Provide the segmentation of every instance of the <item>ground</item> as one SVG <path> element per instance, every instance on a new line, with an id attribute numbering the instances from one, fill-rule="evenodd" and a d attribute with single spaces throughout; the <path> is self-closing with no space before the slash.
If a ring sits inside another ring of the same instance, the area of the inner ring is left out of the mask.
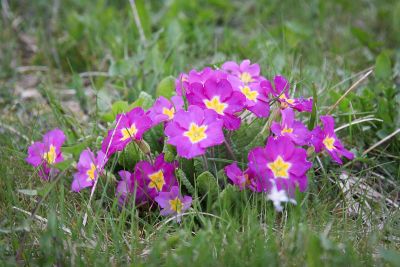
<path id="1" fill-rule="evenodd" d="M 400 229 L 399 193 L 400 185 L 400 115 L 400 1 L 318 1 L 230 1 L 226 0 L 196 1 L 173 0 L 167 1 L 85 1 L 67 0 L 13 1 L 1 0 L 0 38 L 0 262 L 4 265 L 88 265 L 179 266 L 187 265 L 198 266 L 326 266 L 400 266 Z M 209 66 L 217 67 L 226 60 L 240 60 L 247 59 L 259 63 L 265 76 L 270 78 L 277 74 L 285 75 L 292 83 L 296 95 L 313 96 L 317 103 L 317 115 L 332 113 L 338 126 L 344 126 L 336 133 L 357 157 L 340 167 L 326 158 L 316 159 L 309 175 L 309 189 L 296 197 L 299 205 L 287 207 L 282 213 L 277 213 L 265 199 L 245 191 L 230 194 L 217 191 L 215 204 L 212 194 L 195 189 L 193 211 L 180 224 L 160 216 L 153 210 L 138 210 L 134 206 L 121 210 L 114 197 L 115 177 L 109 176 L 101 182 L 88 208 L 89 190 L 78 194 L 70 191 L 73 166 L 66 166 L 59 179 L 53 182 L 42 181 L 33 168 L 25 162 L 28 146 L 53 127 L 61 127 L 68 135 L 67 150 L 73 154 L 86 146 L 99 147 L 98 136 L 105 134 L 111 104 L 121 100 L 131 103 L 146 92 L 153 97 L 162 80 L 165 85 L 180 73 Z M 87 210 L 89 214 L 86 227 L 81 224 Z"/>

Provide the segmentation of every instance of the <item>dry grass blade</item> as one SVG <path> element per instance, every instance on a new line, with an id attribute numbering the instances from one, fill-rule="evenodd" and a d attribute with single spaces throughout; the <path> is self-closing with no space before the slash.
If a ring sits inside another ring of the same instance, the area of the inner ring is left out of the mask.
<path id="1" fill-rule="evenodd" d="M 358 119 L 351 122 L 352 123 L 345 124 L 335 129 L 335 132 L 339 131 L 353 125 L 365 122 L 372 121 L 376 121 L 383 122 L 383 120 L 371 117 L 366 117 L 364 118 Z"/>
<path id="2" fill-rule="evenodd" d="M 131 6 L 134 19 L 140 35 L 141 42 L 144 44 L 146 44 L 146 39 L 142 25 L 140 19 L 137 8 L 135 2 L 135 0 L 129 0 Z"/>
<path id="3" fill-rule="evenodd" d="M 364 156 L 372 150 L 379 146 L 385 142 L 390 139 L 397 134 L 400 133 L 400 128 L 399 128 L 392 133 L 378 142 L 373 145 L 362 153 L 362 156 Z"/>
<path id="4" fill-rule="evenodd" d="M 47 225 L 48 221 L 48 220 L 36 214 L 34 214 L 33 218 L 37 220 L 44 225 Z M 31 216 L 31 213 L 27 211 L 22 209 L 15 206 L 13 206 L 13 210 L 14 209 L 23 213 L 29 216 Z M 61 229 L 66 233 L 70 235 L 72 235 L 72 233 L 70 229 L 64 226 L 61 226 Z"/>
<path id="5" fill-rule="evenodd" d="M 352 91 L 363 81 L 373 72 L 373 69 L 371 69 L 352 85 L 341 97 L 337 100 L 335 104 L 330 107 L 327 113 L 328 114 L 330 114 L 344 98 Z"/>

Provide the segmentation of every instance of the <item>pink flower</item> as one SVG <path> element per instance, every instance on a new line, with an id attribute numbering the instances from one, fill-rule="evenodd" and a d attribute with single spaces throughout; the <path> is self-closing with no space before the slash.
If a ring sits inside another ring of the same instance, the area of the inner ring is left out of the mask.
<path id="1" fill-rule="evenodd" d="M 251 185 L 251 176 L 249 176 L 249 169 L 242 171 L 238 166 L 236 162 L 233 163 L 225 167 L 225 172 L 228 177 L 234 185 L 238 186 L 241 190 Z"/>
<path id="2" fill-rule="evenodd" d="M 188 111 L 181 110 L 176 113 L 174 119 L 165 127 L 165 133 L 168 138 L 168 143 L 177 147 L 177 152 L 180 157 L 191 158 L 204 154 L 207 148 L 213 146 L 218 145 L 224 142 L 224 137 L 222 129 L 223 121 L 218 119 L 217 115 L 214 111 L 208 110 L 203 110 L 197 106 L 189 106 Z"/>
<path id="3" fill-rule="evenodd" d="M 265 87 L 269 91 L 276 97 L 278 97 L 278 100 L 281 104 L 281 108 L 284 109 L 289 107 L 295 109 L 300 112 L 311 112 L 312 110 L 313 102 L 312 98 L 305 99 L 303 98 L 290 98 L 289 93 L 290 84 L 287 81 L 283 76 L 274 76 L 274 86 L 272 86 L 271 82 L 267 80 L 261 81 L 261 86 Z"/>
<path id="4" fill-rule="evenodd" d="M 116 118 L 116 124 L 115 128 L 109 131 L 107 137 L 103 140 L 102 147 L 102 151 L 108 156 L 112 155 L 117 151 L 122 151 L 131 141 L 136 140 L 140 140 L 145 132 L 152 126 L 152 122 L 148 115 L 145 114 L 142 108 L 136 107 L 130 111 L 125 114 L 118 114 Z"/>
<path id="5" fill-rule="evenodd" d="M 260 68 L 258 64 L 251 64 L 250 60 L 247 59 L 242 61 L 239 66 L 236 62 L 230 61 L 226 62 L 222 65 L 222 69 L 235 76 L 244 84 L 248 84 L 250 83 L 259 81 L 260 77 Z"/>
<path id="6" fill-rule="evenodd" d="M 56 129 L 50 131 L 44 135 L 41 142 L 34 142 L 28 149 L 28 156 L 25 160 L 34 167 L 40 167 L 39 175 L 42 179 L 47 180 L 54 174 L 57 173 L 57 170 L 52 168 L 53 165 L 60 162 L 64 160 L 62 155 L 61 148 L 65 140 L 65 135 L 60 129 L 56 128 Z"/>
<path id="7" fill-rule="evenodd" d="M 181 218 L 183 212 L 190 208 L 192 202 L 192 198 L 190 196 L 186 196 L 182 197 L 179 192 L 179 188 L 177 186 L 173 186 L 169 192 L 161 192 L 155 199 L 155 200 L 162 209 L 160 213 L 160 214 L 164 216 L 171 215 L 177 216 L 177 221 L 179 222 Z"/>
<path id="8" fill-rule="evenodd" d="M 92 187 L 99 176 L 108 160 L 104 153 L 100 150 L 97 154 L 97 157 L 95 157 L 94 153 L 88 148 L 81 153 L 79 161 L 77 167 L 78 172 L 74 174 L 74 179 L 72 183 L 72 188 L 71 186 L 72 191 L 77 192 L 87 187 Z"/>
<path id="9" fill-rule="evenodd" d="M 222 119 L 226 128 L 230 130 L 235 130 L 239 128 L 241 120 L 235 116 L 235 113 L 241 111 L 244 107 L 245 97 L 239 92 L 233 91 L 231 84 L 225 79 L 218 81 L 214 79 L 210 79 L 206 81 L 204 85 L 197 83 L 192 84 L 190 88 L 190 92 L 187 96 L 189 104 L 198 106 L 204 109 L 212 110 L 216 114 L 218 118 Z"/>
<path id="10" fill-rule="evenodd" d="M 295 112 L 290 108 L 281 110 L 282 120 L 280 124 L 276 122 L 272 122 L 271 131 L 277 136 L 287 136 L 297 145 L 303 146 L 309 143 L 310 139 L 310 133 L 306 127 L 302 122 L 295 120 Z"/>
<path id="11" fill-rule="evenodd" d="M 145 113 L 149 116 L 152 121 L 154 126 L 162 122 L 167 122 L 173 119 L 174 116 L 176 112 L 183 109 L 184 102 L 181 96 L 172 96 L 171 101 L 166 98 L 162 96 L 160 96 L 155 102 L 153 106 Z"/>
<path id="12" fill-rule="evenodd" d="M 116 191 L 116 195 L 118 198 L 118 202 L 120 206 L 123 206 L 128 200 L 131 195 L 135 193 L 134 192 L 132 177 L 132 173 L 129 172 L 124 170 L 122 170 L 118 172 L 118 173 L 121 178 L 117 185 Z M 140 190 L 136 191 L 139 192 Z M 138 195 L 137 193 L 136 196 Z M 138 197 L 141 198 L 143 197 Z"/>
<path id="13" fill-rule="evenodd" d="M 334 130 L 334 120 L 332 116 L 326 115 L 328 116 L 320 116 L 323 126 L 322 130 L 318 125 L 312 132 L 312 142 L 316 152 L 319 152 L 325 149 L 335 162 L 342 165 L 341 155 L 351 160 L 354 158 L 354 154 L 344 148 L 343 144 L 341 142 L 337 137 Z"/>
<path id="14" fill-rule="evenodd" d="M 191 70 L 188 74 L 184 73 L 181 73 L 175 83 L 176 88 L 176 92 L 178 96 L 186 95 L 186 94 L 190 93 L 190 90 L 191 84 L 195 83 L 199 83 L 203 85 L 209 79 L 213 78 L 217 80 L 224 79 L 226 79 L 227 75 L 227 74 L 218 70 L 214 70 L 209 67 L 207 67 L 202 70 L 198 72 L 195 70 Z"/>
<path id="15" fill-rule="evenodd" d="M 278 188 L 284 188 L 292 193 L 296 186 L 299 186 L 300 191 L 304 191 L 307 186 L 307 181 L 306 172 L 311 168 L 312 164 L 306 160 L 306 151 L 301 148 L 296 148 L 294 144 L 288 136 L 282 136 L 275 139 L 273 137 L 269 137 L 265 148 L 258 147 L 251 150 L 248 155 L 249 167 L 262 181 L 274 179 Z"/>
<path id="16" fill-rule="evenodd" d="M 177 185 L 177 181 L 175 177 L 175 170 L 177 167 L 177 162 L 169 163 L 164 160 L 164 154 L 159 154 L 155 160 L 154 164 L 147 161 L 141 161 L 136 164 L 135 169 L 133 175 L 133 180 L 138 183 L 138 188 L 145 194 L 143 194 L 147 199 L 152 200 L 161 192 L 169 191 L 171 187 Z M 137 198 L 140 202 L 141 199 L 137 194 Z"/>

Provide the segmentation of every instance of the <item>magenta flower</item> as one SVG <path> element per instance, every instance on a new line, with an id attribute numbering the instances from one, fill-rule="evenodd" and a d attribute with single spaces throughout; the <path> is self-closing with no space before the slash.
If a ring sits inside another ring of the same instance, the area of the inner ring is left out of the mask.
<path id="1" fill-rule="evenodd" d="M 137 182 L 138 190 L 142 191 L 144 192 L 144 196 L 150 200 L 154 200 L 155 197 L 161 192 L 165 192 L 170 190 L 172 186 L 178 185 L 178 183 L 175 177 L 175 170 L 177 167 L 177 162 L 169 163 L 164 160 L 164 154 L 159 154 L 155 160 L 154 165 L 146 161 L 141 161 L 136 164 L 135 169 L 133 175 L 133 180 Z M 137 195 L 137 199 L 141 201 L 141 198 Z"/>
<path id="2" fill-rule="evenodd" d="M 181 218 L 182 213 L 191 207 L 192 199 L 190 196 L 186 196 L 182 197 L 179 192 L 179 188 L 177 186 L 173 186 L 169 192 L 160 192 L 158 196 L 154 199 L 162 209 L 160 213 L 160 214 L 164 216 L 171 215 L 177 216 L 177 221 L 179 222 Z"/>
<path id="3" fill-rule="evenodd" d="M 222 72 L 218 70 L 214 70 L 209 67 L 207 67 L 202 70 L 198 72 L 195 70 L 191 70 L 188 74 L 184 73 L 181 73 L 178 78 L 175 82 L 176 90 L 176 92 L 178 96 L 182 96 L 184 91 L 184 95 L 185 95 L 191 92 L 190 91 L 191 84 L 195 83 L 199 83 L 203 85 L 209 79 L 213 78 L 219 80 L 227 77 L 227 74 Z"/>
<path id="4" fill-rule="evenodd" d="M 115 128 L 109 131 L 107 136 L 103 141 L 102 146 L 102 150 L 108 157 L 117 151 L 122 151 L 131 141 L 136 140 L 140 140 L 145 132 L 152 126 L 152 122 L 148 115 L 145 114 L 142 108 L 136 107 L 130 111 L 125 114 L 118 114 L 116 118 L 116 124 Z"/>
<path id="5" fill-rule="evenodd" d="M 165 127 L 165 134 L 168 138 L 168 143 L 177 147 L 177 152 L 180 157 L 191 158 L 204 154 L 207 148 L 213 146 L 218 145 L 224 142 L 224 137 L 222 129 L 223 121 L 218 119 L 217 115 L 214 111 L 208 110 L 204 110 L 197 106 L 189 106 L 188 111 L 181 110 L 176 113 L 174 119 Z"/>
<path id="6" fill-rule="evenodd" d="M 276 122 L 272 122 L 271 131 L 277 136 L 287 136 L 297 145 L 303 146 L 309 143 L 310 139 L 310 133 L 306 127 L 302 122 L 295 120 L 295 112 L 290 108 L 281 110 L 282 120 L 280 124 Z"/>
<path id="7" fill-rule="evenodd" d="M 153 106 L 145 113 L 149 116 L 152 121 L 154 126 L 162 122 L 167 122 L 173 119 L 174 116 L 176 112 L 183 109 L 184 102 L 181 96 L 172 96 L 171 101 L 166 98 L 162 96 L 160 96 L 155 102 Z"/>
<path id="8" fill-rule="evenodd" d="M 222 69 L 235 76 L 241 80 L 239 81 L 246 85 L 247 84 L 254 82 L 259 81 L 260 77 L 260 68 L 258 64 L 251 64 L 250 60 L 247 59 L 242 61 L 239 66 L 236 62 L 230 61 L 226 62 L 222 65 Z"/>
<path id="9" fill-rule="evenodd" d="M 277 96 L 282 108 L 283 109 L 290 107 L 300 112 L 311 112 L 312 110 L 313 102 L 312 98 L 305 99 L 303 98 L 290 98 L 289 93 L 290 84 L 288 82 L 283 76 L 274 76 L 274 86 L 267 80 L 261 81 L 261 86 L 266 88 L 266 90 L 270 91 L 276 98 Z"/>
<path id="10" fill-rule="evenodd" d="M 58 171 L 52 168 L 53 165 L 60 162 L 64 160 L 62 155 L 61 148 L 65 140 L 65 135 L 60 129 L 56 128 L 56 129 L 50 131 L 44 135 L 41 142 L 34 142 L 28 149 L 28 156 L 25 160 L 34 167 L 40 167 L 39 171 L 39 175 L 42 179 L 47 180 L 54 174 Z"/>
<path id="11" fill-rule="evenodd" d="M 208 79 L 204 85 L 197 83 L 192 84 L 190 88 L 190 92 L 187 96 L 189 104 L 198 106 L 204 109 L 209 109 L 216 113 L 217 117 L 223 120 L 225 127 L 230 130 L 235 130 L 239 128 L 241 120 L 235 116 L 235 113 L 241 111 L 244 107 L 245 98 L 242 94 L 233 90 L 231 84 L 225 79 L 218 81 L 214 79 Z"/>
<path id="12" fill-rule="evenodd" d="M 118 202 L 120 206 L 123 206 L 127 201 L 129 197 L 132 192 L 131 187 L 132 183 L 131 179 L 132 175 L 133 174 L 129 172 L 124 170 L 122 170 L 118 172 L 118 173 L 121 178 L 117 185 L 116 191 L 116 195 L 118 198 Z"/>
<path id="13" fill-rule="evenodd" d="M 144 185 L 138 183 L 134 178 L 134 174 L 124 170 L 122 170 L 118 172 L 118 173 L 121 178 L 121 179 L 118 183 L 116 190 L 116 195 L 118 198 L 118 203 L 121 207 L 125 204 L 132 198 L 134 197 L 135 201 L 135 203 L 139 205 L 142 204 L 146 203 L 148 199 L 146 196 L 146 188 L 141 187 Z"/>
<path id="14" fill-rule="evenodd" d="M 269 137 L 265 148 L 258 147 L 251 150 L 248 155 L 249 167 L 258 177 L 265 181 L 264 179 L 274 179 L 278 188 L 283 188 L 291 192 L 295 189 L 296 186 L 299 186 L 300 191 L 304 191 L 307 186 L 307 181 L 306 172 L 311 168 L 312 164 L 306 160 L 306 151 L 301 148 L 296 148 L 294 144 L 289 137 L 285 136 L 275 138 Z"/>
<path id="15" fill-rule="evenodd" d="M 232 183 L 240 188 L 240 190 L 247 188 L 255 192 L 263 192 L 267 191 L 269 183 L 265 177 L 260 177 L 255 174 L 252 170 L 248 168 L 243 171 L 238 167 L 236 162 L 235 162 L 225 167 L 225 172 L 229 179 Z"/>
<path id="16" fill-rule="evenodd" d="M 79 161 L 77 167 L 78 172 L 74 174 L 74 179 L 71 187 L 72 191 L 77 192 L 87 187 L 92 187 L 99 176 L 103 170 L 104 166 L 108 160 L 104 153 L 102 151 L 98 151 L 96 158 L 94 154 L 89 148 L 81 153 Z"/>
<path id="17" fill-rule="evenodd" d="M 334 120 L 332 116 L 326 115 L 328 116 L 320 116 L 323 126 L 322 130 L 318 125 L 312 132 L 312 143 L 315 148 L 315 152 L 319 152 L 325 149 L 335 162 L 342 165 L 341 155 L 351 160 L 354 158 L 354 154 L 344 148 L 343 144 L 341 142 L 337 137 L 334 130 Z"/>
<path id="18" fill-rule="evenodd" d="M 251 176 L 249 176 L 249 169 L 242 171 L 238 166 L 236 162 L 234 162 L 224 168 L 227 176 L 231 181 L 234 185 L 238 186 L 241 190 L 251 185 Z"/>

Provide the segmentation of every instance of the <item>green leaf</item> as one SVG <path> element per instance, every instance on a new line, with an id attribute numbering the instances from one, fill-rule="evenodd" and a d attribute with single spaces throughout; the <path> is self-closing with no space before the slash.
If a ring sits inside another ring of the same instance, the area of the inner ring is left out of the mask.
<path id="1" fill-rule="evenodd" d="M 223 209 L 230 210 L 233 205 L 236 201 L 238 201 L 240 195 L 239 188 L 230 184 L 227 184 L 227 185 L 221 192 L 218 197 L 219 202 L 215 202 L 214 207 L 214 209 L 217 205 L 221 205 L 221 206 L 225 208 Z"/>
<path id="2" fill-rule="evenodd" d="M 112 62 L 109 68 L 108 73 L 110 76 L 117 77 L 126 77 L 133 76 L 134 74 L 134 62 L 131 60 L 125 59 L 122 59 Z"/>
<path id="3" fill-rule="evenodd" d="M 136 101 L 132 103 L 129 107 L 129 109 L 136 107 L 142 107 L 143 109 L 147 109 L 151 107 L 153 104 L 154 100 L 152 96 L 147 93 L 143 91 L 141 91 Z"/>
<path id="4" fill-rule="evenodd" d="M 129 106 L 128 102 L 124 101 L 117 101 L 113 103 L 111 107 L 111 111 L 106 113 L 101 116 L 102 120 L 106 121 L 107 122 L 113 122 L 118 114 L 123 113 L 129 111 Z"/>
<path id="5" fill-rule="evenodd" d="M 314 128 L 316 122 L 317 110 L 317 100 L 318 102 L 317 93 L 317 89 L 314 83 L 312 87 L 313 98 L 313 102 L 312 111 L 310 117 L 310 119 L 308 125 L 308 129 L 311 130 Z"/>
<path id="6" fill-rule="evenodd" d="M 169 99 L 175 94 L 175 78 L 172 76 L 168 76 L 161 80 L 156 89 L 156 97 L 163 96 Z"/>
<path id="7" fill-rule="evenodd" d="M 93 142 L 94 138 L 95 137 L 90 137 L 86 139 L 79 143 L 77 143 L 73 145 L 65 147 L 62 147 L 61 149 L 63 153 L 67 153 L 71 154 L 75 157 L 79 156 L 82 151 L 88 147 L 90 147 L 90 144 Z"/>
<path id="8" fill-rule="evenodd" d="M 208 193 L 212 195 L 217 194 L 218 190 L 218 186 L 216 178 L 208 171 L 205 171 L 196 178 L 198 179 L 196 179 L 199 192 L 204 195 Z"/>
<path id="9" fill-rule="evenodd" d="M 398 251 L 381 248 L 380 250 L 379 248 L 379 253 L 382 258 L 387 262 L 391 263 L 394 266 L 400 266 L 400 254 Z"/>
<path id="10" fill-rule="evenodd" d="M 138 146 L 135 142 L 132 142 L 128 144 L 128 145 L 120 154 L 119 158 L 118 159 L 118 163 L 126 169 L 129 170 L 129 169 L 133 169 L 136 163 L 145 158 L 145 156 Z"/>
<path id="11" fill-rule="evenodd" d="M 389 57 L 386 52 L 383 52 L 377 56 L 375 64 L 375 76 L 379 79 L 385 80 L 386 79 L 390 79 L 392 74 L 391 63 L 391 61 Z"/>
<path id="12" fill-rule="evenodd" d="M 74 161 L 73 159 L 69 159 L 65 160 L 61 162 L 55 164 L 54 167 L 59 170 L 62 171 L 66 170 L 67 169 L 71 166 Z"/>
<path id="13" fill-rule="evenodd" d="M 195 194 L 195 190 L 194 188 L 188 179 L 183 171 L 184 170 L 178 169 L 176 171 L 176 175 L 180 183 L 183 184 L 190 194 L 194 195 Z"/>

